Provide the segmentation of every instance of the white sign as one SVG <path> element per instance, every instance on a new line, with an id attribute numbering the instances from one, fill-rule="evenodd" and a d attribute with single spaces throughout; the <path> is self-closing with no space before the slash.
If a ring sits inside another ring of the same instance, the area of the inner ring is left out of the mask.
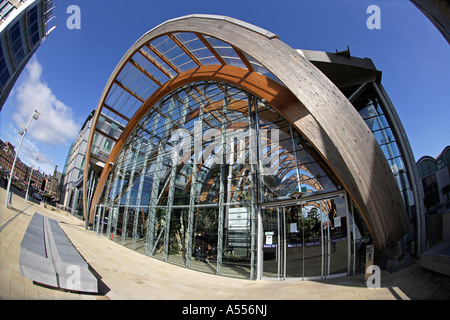
<path id="1" fill-rule="evenodd" d="M 290 226 L 290 232 L 292 233 L 296 233 L 298 232 L 297 227 L 297 223 L 291 223 Z"/>
<path id="2" fill-rule="evenodd" d="M 272 235 L 268 236 L 270 235 L 266 235 L 266 241 L 265 243 L 270 245 L 273 244 L 273 237 Z"/>
<path id="3" fill-rule="evenodd" d="M 334 217 L 334 227 L 341 227 L 341 217 Z"/>
<path id="4" fill-rule="evenodd" d="M 249 223 L 249 212 L 250 208 L 246 207 L 239 207 L 237 208 L 229 208 L 228 217 L 228 229 L 231 230 L 246 230 L 250 228 Z"/>

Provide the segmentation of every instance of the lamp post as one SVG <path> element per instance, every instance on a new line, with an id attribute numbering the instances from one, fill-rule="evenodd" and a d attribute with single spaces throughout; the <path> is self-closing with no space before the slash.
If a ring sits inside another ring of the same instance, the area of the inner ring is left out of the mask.
<path id="1" fill-rule="evenodd" d="M 14 170 L 16 161 L 23 141 L 29 127 L 33 119 L 37 120 L 39 116 L 37 109 L 40 103 L 41 102 L 39 102 L 29 120 L 27 125 L 25 129 L 21 129 L 19 132 L 22 136 L 21 140 L 16 153 L 11 169 L 6 193 L 5 205 L 6 209 L 11 202 L 10 193 L 10 189 Z"/>
<path id="2" fill-rule="evenodd" d="M 31 182 L 31 180 L 34 169 L 35 164 L 38 159 L 38 155 L 36 154 L 35 156 L 35 160 L 33 165 L 31 171 L 28 183 L 27 190 L 25 196 L 25 201 L 28 201 L 28 195 Z"/>

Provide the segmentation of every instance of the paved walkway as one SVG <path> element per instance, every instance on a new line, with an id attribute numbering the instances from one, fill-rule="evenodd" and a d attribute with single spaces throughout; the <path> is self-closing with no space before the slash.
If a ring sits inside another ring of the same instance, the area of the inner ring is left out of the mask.
<path id="1" fill-rule="evenodd" d="M 401 299 L 450 299 L 450 277 L 440 275 L 422 268 L 417 263 L 394 274 L 381 270 L 381 289 L 368 289 L 364 283 L 362 275 L 351 277 L 344 277 L 322 281 L 251 281 L 215 276 L 179 267 L 162 262 L 133 251 L 85 229 L 80 220 L 66 213 L 48 210 L 41 205 L 27 203 L 21 198 L 13 196 L 13 209 L 4 209 L 5 190 L 0 187 L 0 300 L 31 299 L 37 300 L 64 299 L 115 299 L 212 300 L 282 300 L 318 299 L 322 300 L 347 299 L 367 300 L 376 299 L 390 300 Z M 75 246 L 101 279 L 99 286 L 102 293 L 97 295 L 71 293 L 44 287 L 36 284 L 20 275 L 18 262 L 20 251 L 20 244 L 34 212 L 38 212 L 57 220 L 64 231 Z"/>

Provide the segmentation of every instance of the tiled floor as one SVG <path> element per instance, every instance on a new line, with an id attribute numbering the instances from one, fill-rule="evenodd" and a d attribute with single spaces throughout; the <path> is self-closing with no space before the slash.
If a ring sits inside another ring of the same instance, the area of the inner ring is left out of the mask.
<path id="1" fill-rule="evenodd" d="M 0 187 L 0 299 L 37 299 L 41 300 L 58 299 L 160 299 L 183 300 L 187 299 L 200 300 L 279 300 L 319 299 L 323 300 L 348 299 L 368 300 L 373 299 L 450 299 L 450 277 L 443 276 L 421 268 L 417 263 L 407 268 L 392 274 L 382 269 L 381 274 L 381 289 L 367 289 L 362 276 L 344 277 L 319 281 L 253 281 L 222 277 L 190 270 L 162 262 L 126 248 L 92 232 L 85 230 L 81 221 L 68 214 L 49 210 L 39 205 L 26 203 L 21 197 L 13 196 L 13 209 L 5 209 L 4 204 L 5 190 Z M 101 279 L 100 285 L 102 293 L 98 295 L 80 294 L 65 292 L 37 285 L 20 275 L 18 263 L 22 238 L 35 211 L 57 220 L 72 242 Z"/>

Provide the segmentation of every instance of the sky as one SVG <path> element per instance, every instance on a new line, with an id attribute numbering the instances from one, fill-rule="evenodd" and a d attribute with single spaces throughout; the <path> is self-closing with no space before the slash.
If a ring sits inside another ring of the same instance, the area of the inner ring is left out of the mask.
<path id="1" fill-rule="evenodd" d="M 25 126 L 38 102 L 40 115 L 38 120 L 32 122 L 19 154 L 22 161 L 29 165 L 33 165 L 36 153 L 39 157 L 36 166 L 46 173 L 52 174 L 55 166 L 62 172 L 69 149 L 87 116 L 96 107 L 110 75 L 126 51 L 146 32 L 168 19 L 195 13 L 226 15 L 255 25 L 279 35 L 280 39 L 293 48 L 334 52 L 350 48 L 351 56 L 371 58 L 377 69 L 382 71 L 382 83 L 394 105 L 407 134 L 416 160 L 425 155 L 436 157 L 450 142 L 450 47 L 444 38 L 434 26 L 411 2 L 404 0 L 238 0 L 219 1 L 209 0 L 127 0 L 57 0 L 57 27 L 41 45 L 20 76 L 0 113 L 0 139 L 10 142 L 17 147 L 20 140 L 19 129 Z M 66 22 L 73 18 L 73 11 L 66 11 L 71 4 L 80 7 L 80 29 L 68 29 Z M 378 5 L 380 29 L 368 29 L 366 21 L 372 18 L 373 12 L 367 10 L 370 5 Z"/>

